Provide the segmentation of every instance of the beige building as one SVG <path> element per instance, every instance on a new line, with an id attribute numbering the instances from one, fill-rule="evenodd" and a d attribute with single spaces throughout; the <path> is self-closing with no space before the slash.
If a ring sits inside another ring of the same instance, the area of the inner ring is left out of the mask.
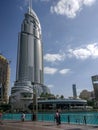
<path id="1" fill-rule="evenodd" d="M 0 103 L 8 103 L 8 94 L 9 90 L 10 76 L 10 69 L 8 60 L 2 55 L 0 53 Z"/>

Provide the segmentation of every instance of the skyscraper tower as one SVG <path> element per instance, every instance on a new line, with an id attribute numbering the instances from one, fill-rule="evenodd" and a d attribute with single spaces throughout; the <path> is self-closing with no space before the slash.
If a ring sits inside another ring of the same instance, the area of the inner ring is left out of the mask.
<path id="1" fill-rule="evenodd" d="M 21 27 L 21 31 L 19 34 L 18 41 L 17 58 L 16 76 L 16 80 L 14 84 L 14 86 L 11 91 L 11 101 L 14 105 L 18 105 L 15 103 L 19 101 L 18 106 L 14 106 L 17 108 L 19 107 L 19 103 L 20 103 L 20 108 L 22 108 L 24 103 L 26 106 L 26 100 L 27 98 L 30 102 L 30 98 L 32 101 L 33 94 L 33 90 L 32 85 L 37 84 L 37 87 L 39 87 L 43 85 L 43 58 L 42 43 L 41 26 L 39 20 L 37 16 L 33 10 L 31 6 L 33 4 L 30 4 L 28 12 L 25 15 L 25 17 L 22 23 Z M 27 106 L 29 102 L 27 100 Z"/>
<path id="2" fill-rule="evenodd" d="M 43 84 L 43 66 L 42 49 L 42 45 L 41 32 L 41 28 L 39 20 L 37 16 L 31 8 L 30 7 L 28 13 L 25 14 L 25 19 L 24 19 L 21 27 L 21 31 L 19 35 L 18 52 L 17 62 L 16 81 L 30 81 L 36 83 Z"/>
<path id="3" fill-rule="evenodd" d="M 74 84 L 72 85 L 73 89 L 73 98 L 76 99 L 77 97 L 76 84 Z"/>
<path id="4" fill-rule="evenodd" d="M 91 77 L 94 90 L 95 98 L 98 103 L 98 75 L 95 75 Z"/>

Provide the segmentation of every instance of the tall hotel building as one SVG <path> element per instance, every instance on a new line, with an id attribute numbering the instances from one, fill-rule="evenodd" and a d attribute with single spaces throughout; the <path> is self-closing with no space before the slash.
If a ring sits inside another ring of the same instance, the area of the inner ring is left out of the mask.
<path id="1" fill-rule="evenodd" d="M 22 23 L 21 27 L 21 31 L 19 34 L 18 41 L 17 58 L 16 76 L 16 80 L 13 87 L 12 86 L 11 95 L 11 101 L 13 108 L 19 109 L 22 110 L 26 108 L 27 109 L 31 101 L 32 103 L 33 93 L 33 87 L 35 86 L 37 89 L 37 93 L 43 92 L 43 88 L 46 87 L 48 91 L 48 88 L 44 85 L 43 84 L 43 56 L 42 43 L 41 26 L 38 18 L 34 11 L 33 11 L 31 7 L 30 7 L 28 11 L 25 15 L 25 17 Z"/>
<path id="2" fill-rule="evenodd" d="M 90 78 L 92 78 L 92 82 L 94 90 L 95 98 L 97 102 L 98 100 L 98 75 L 95 75 Z"/>
<path id="3" fill-rule="evenodd" d="M 10 69 L 8 60 L 2 55 L 0 53 L 0 104 L 3 103 L 8 103 L 8 94 L 9 90 L 10 76 Z"/>
<path id="4" fill-rule="evenodd" d="M 77 97 L 76 84 L 74 84 L 72 85 L 73 93 L 73 98 L 76 99 Z"/>

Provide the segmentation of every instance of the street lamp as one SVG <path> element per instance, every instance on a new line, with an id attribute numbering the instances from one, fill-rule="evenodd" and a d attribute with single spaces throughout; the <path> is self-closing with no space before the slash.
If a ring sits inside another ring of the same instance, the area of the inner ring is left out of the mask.
<path id="1" fill-rule="evenodd" d="M 33 88 L 33 120 L 36 121 L 37 119 L 38 108 L 37 97 L 37 86 L 38 84 L 33 82 L 32 84 Z"/>

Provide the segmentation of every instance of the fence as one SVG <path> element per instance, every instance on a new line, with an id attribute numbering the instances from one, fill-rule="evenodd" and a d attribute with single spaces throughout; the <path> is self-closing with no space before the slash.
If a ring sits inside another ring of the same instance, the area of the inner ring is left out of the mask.
<path id="1" fill-rule="evenodd" d="M 98 125 L 98 115 L 96 115 L 90 114 L 92 115 L 88 114 L 89 115 L 83 114 L 61 114 L 61 121 L 62 123 L 77 124 L 93 125 Z M 37 114 L 37 120 L 40 121 L 51 122 L 55 122 L 54 114 Z M 3 114 L 3 120 L 21 120 L 21 114 Z M 26 114 L 26 119 L 25 120 L 31 121 L 32 119 L 32 114 Z"/>

